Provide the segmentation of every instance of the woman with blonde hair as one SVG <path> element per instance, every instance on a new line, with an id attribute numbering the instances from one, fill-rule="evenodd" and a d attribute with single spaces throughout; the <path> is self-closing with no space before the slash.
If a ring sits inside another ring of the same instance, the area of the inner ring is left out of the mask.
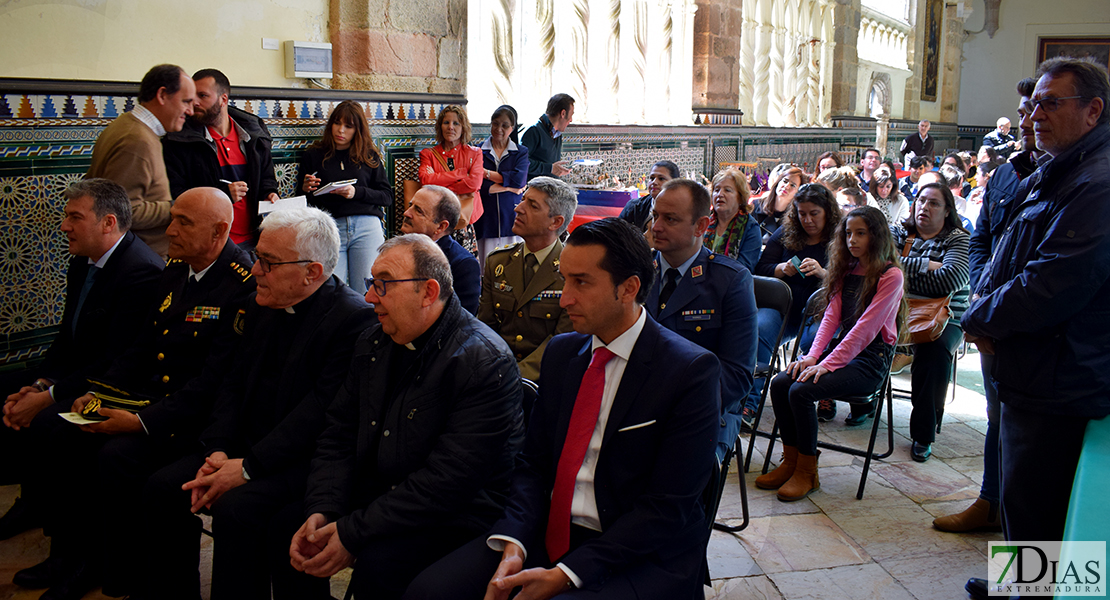
<path id="1" fill-rule="evenodd" d="M 716 174 L 712 181 L 712 194 L 713 208 L 710 218 L 710 225 L 704 237 L 704 244 L 710 251 L 725 255 L 736 260 L 752 271 L 759 257 L 761 247 L 760 230 L 758 223 L 750 216 L 748 208 L 751 192 L 744 174 L 736 169 L 727 169 Z"/>
<path id="2" fill-rule="evenodd" d="M 435 128 L 436 146 L 420 150 L 420 162 L 418 177 L 421 185 L 436 185 L 448 188 L 458 196 L 462 207 L 462 214 L 456 229 L 466 229 L 461 234 L 455 233 L 456 240 L 473 253 L 477 253 L 477 249 L 473 223 L 479 220 L 483 210 L 481 201 L 476 199 L 476 194 L 481 187 L 484 177 L 483 153 L 479 148 L 470 146 L 472 127 L 464 109 L 456 104 L 443 107 L 436 120 Z"/>

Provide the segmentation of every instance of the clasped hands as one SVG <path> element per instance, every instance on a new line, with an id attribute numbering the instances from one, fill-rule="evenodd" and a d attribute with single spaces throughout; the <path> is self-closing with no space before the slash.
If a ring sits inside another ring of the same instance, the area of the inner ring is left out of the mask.
<path id="1" fill-rule="evenodd" d="M 516 596 L 516 600 L 546 600 L 568 590 L 570 579 L 562 569 L 555 567 L 550 569 L 538 568 L 523 570 L 524 552 L 520 545 L 506 541 L 502 559 L 493 577 L 488 585 L 484 600 L 507 600 L 512 590 L 518 587 L 522 588 L 520 593 Z"/>
<path id="2" fill-rule="evenodd" d="M 326 578 L 351 565 L 354 561 L 354 557 L 343 545 L 338 534 L 336 522 L 329 523 L 323 514 L 313 513 L 293 536 L 289 552 L 291 565 L 297 570 L 317 577 Z"/>
<path id="3" fill-rule="evenodd" d="M 8 427 L 14 430 L 18 430 L 24 427 L 28 427 L 37 413 L 54 402 L 48 391 L 40 391 L 30 386 L 24 386 L 17 392 L 8 396 L 3 406 L 3 423 Z"/>

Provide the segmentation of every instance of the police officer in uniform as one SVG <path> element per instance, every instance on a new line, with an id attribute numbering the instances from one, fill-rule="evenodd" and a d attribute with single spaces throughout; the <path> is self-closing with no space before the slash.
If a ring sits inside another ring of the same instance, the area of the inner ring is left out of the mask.
<path id="1" fill-rule="evenodd" d="M 710 252 L 701 244 L 708 225 L 711 206 L 710 193 L 701 185 L 689 179 L 675 179 L 666 183 L 656 199 L 652 216 L 657 282 L 652 285 L 646 305 L 650 315 L 662 325 L 715 354 L 721 365 L 721 429 L 718 436 L 718 459 L 723 458 L 725 451 L 734 444 L 740 430 L 740 416 L 744 400 L 751 389 L 756 359 L 757 333 L 756 307 L 752 277 L 746 268 L 728 257 Z"/>
<path id="2" fill-rule="evenodd" d="M 572 331 L 571 322 L 560 305 L 563 282 L 558 272 L 559 258 L 562 248 L 559 238 L 569 225 L 577 206 L 575 190 L 562 180 L 540 176 L 530 181 L 521 201 L 514 210 L 516 217 L 511 231 L 525 241 L 490 252 L 486 263 L 477 318 L 500 334 L 508 344 L 518 363 L 522 377 L 538 382 L 540 363 L 544 348 L 553 335 Z"/>
<path id="3" fill-rule="evenodd" d="M 234 212 L 227 196 L 215 188 L 196 188 L 181 195 L 171 210 L 172 219 L 167 231 L 170 258 L 159 283 L 158 301 L 137 341 L 116 360 L 106 373 L 89 384 L 92 389 L 124 400 L 108 406 L 90 392 L 72 401 L 72 411 L 101 421 L 79 427 L 58 418 L 65 401 L 37 415 L 31 426 L 42 430 L 44 438 L 33 456 L 39 476 L 31 485 L 41 486 L 47 504 L 45 533 L 51 537 L 51 555 L 46 561 L 17 573 L 13 581 L 24 588 L 51 588 L 45 596 L 52 599 L 77 598 L 100 584 L 100 560 L 110 560 L 98 545 L 110 538 L 111 511 L 124 511 L 137 501 L 142 482 L 152 465 L 175 458 L 195 445 L 200 426 L 206 422 L 215 393 L 241 338 L 241 318 L 254 287 L 249 256 L 227 238 Z M 106 490 L 100 485 L 98 454 L 107 441 L 124 435 L 141 436 L 143 450 L 118 458 L 135 476 L 134 486 L 118 485 Z"/>

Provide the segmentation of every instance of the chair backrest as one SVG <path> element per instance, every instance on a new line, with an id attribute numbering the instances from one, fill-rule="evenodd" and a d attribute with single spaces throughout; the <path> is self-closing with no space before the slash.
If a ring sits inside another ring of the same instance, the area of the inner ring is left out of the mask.
<path id="1" fill-rule="evenodd" d="M 757 309 L 768 308 L 779 312 L 785 322 L 792 304 L 792 293 L 790 287 L 785 282 L 778 278 L 761 276 L 753 276 L 754 291 Z"/>

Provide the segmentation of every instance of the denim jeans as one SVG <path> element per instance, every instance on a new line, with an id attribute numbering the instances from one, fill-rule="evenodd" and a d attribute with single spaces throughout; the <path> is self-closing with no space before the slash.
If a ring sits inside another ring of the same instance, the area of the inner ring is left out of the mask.
<path id="1" fill-rule="evenodd" d="M 776 309 L 762 308 L 757 310 L 758 342 L 756 364 L 769 364 L 776 349 L 772 347 L 782 323 L 781 314 Z M 756 409 L 764 384 L 764 378 L 755 378 L 744 408 Z M 819 320 L 803 330 L 799 355 L 808 352 L 820 324 Z M 782 343 L 787 343 L 796 337 L 798 331 L 792 330 L 788 322 L 787 329 L 783 332 Z"/>
<path id="2" fill-rule="evenodd" d="M 984 446 L 984 471 L 980 497 L 992 503 L 998 503 L 1000 499 L 1000 460 L 999 433 L 1000 405 L 997 395 L 997 386 L 990 374 L 993 366 L 994 355 L 980 353 L 981 364 L 983 376 L 984 392 L 986 397 L 988 422 Z"/>
<path id="3" fill-rule="evenodd" d="M 381 246 L 385 241 L 384 225 L 379 217 L 368 215 L 353 215 L 335 219 L 340 235 L 340 249 L 335 274 L 357 292 L 364 296 L 367 292 L 364 279 L 371 276 L 371 268 Z"/>

